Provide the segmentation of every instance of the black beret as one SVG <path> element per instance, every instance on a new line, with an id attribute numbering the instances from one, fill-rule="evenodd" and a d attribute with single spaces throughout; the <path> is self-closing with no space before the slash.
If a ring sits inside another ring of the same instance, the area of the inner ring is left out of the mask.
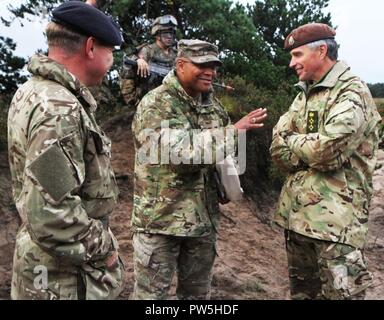
<path id="1" fill-rule="evenodd" d="M 327 39 L 335 39 L 336 31 L 328 25 L 321 23 L 309 23 L 299 27 L 295 29 L 289 34 L 285 40 L 284 47 L 287 50 L 291 50 L 298 47 L 308 43 L 320 40 Z"/>
<path id="2" fill-rule="evenodd" d="M 70 28 L 78 32 L 87 36 L 92 36 L 104 43 L 114 46 L 120 46 L 122 42 L 122 36 L 118 24 L 109 16 L 108 16 L 98 9 L 81 1 L 69 1 L 64 3 L 53 10 L 52 15 L 52 21 Z"/>

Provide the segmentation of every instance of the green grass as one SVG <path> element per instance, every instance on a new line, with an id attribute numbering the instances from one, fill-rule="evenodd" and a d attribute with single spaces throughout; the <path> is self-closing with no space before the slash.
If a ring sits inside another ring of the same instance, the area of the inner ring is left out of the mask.
<path id="1" fill-rule="evenodd" d="M 378 110 L 382 117 L 384 117 L 384 98 L 374 98 L 375 103 L 378 109 Z"/>
<path id="2" fill-rule="evenodd" d="M 384 98 L 374 98 L 375 103 L 380 114 L 384 119 Z"/>
<path id="3" fill-rule="evenodd" d="M 379 141 L 379 147 L 383 149 L 384 147 L 384 98 L 374 98 L 375 103 L 379 112 L 382 117 L 382 123 L 380 131 L 381 141 L 380 143 Z"/>

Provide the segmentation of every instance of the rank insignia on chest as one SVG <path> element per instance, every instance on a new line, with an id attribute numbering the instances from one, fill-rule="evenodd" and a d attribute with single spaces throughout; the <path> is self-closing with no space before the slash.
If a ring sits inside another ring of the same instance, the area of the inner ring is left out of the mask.
<path id="1" fill-rule="evenodd" d="M 318 131 L 318 112 L 316 111 L 310 111 L 308 112 L 307 121 L 307 128 L 306 133 L 317 133 Z"/>

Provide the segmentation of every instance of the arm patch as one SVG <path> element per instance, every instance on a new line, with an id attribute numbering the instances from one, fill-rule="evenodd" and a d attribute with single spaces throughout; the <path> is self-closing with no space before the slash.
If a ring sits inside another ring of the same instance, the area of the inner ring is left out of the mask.
<path id="1" fill-rule="evenodd" d="M 29 166 L 30 171 L 41 186 L 56 202 L 60 202 L 64 197 L 79 184 L 74 176 L 74 170 L 71 169 L 72 165 L 57 142 L 52 145 L 32 162 Z"/>

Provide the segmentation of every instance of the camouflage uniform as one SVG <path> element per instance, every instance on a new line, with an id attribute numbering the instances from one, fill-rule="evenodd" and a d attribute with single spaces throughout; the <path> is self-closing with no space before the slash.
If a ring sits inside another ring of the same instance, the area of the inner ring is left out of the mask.
<path id="1" fill-rule="evenodd" d="M 108 217 L 117 202 L 118 190 L 110 162 L 111 143 L 97 124 L 94 117 L 96 103 L 89 90 L 61 65 L 42 55 L 36 55 L 31 58 L 28 69 L 34 76 L 17 91 L 12 101 L 8 117 L 9 156 L 12 179 L 14 200 L 23 222 L 17 236 L 14 258 L 11 295 L 12 299 L 112 299 L 117 297 L 122 288 L 122 264 L 108 269 L 104 261 L 117 249 L 117 242 L 108 225 Z M 42 270 L 46 270 L 46 283 L 39 277 Z"/>
<path id="2" fill-rule="evenodd" d="M 366 269 L 362 253 L 366 240 L 368 228 L 368 209 L 372 191 L 372 174 L 375 167 L 378 144 L 378 125 L 380 117 L 367 86 L 349 71 L 349 67 L 344 62 L 337 62 L 329 72 L 319 83 L 312 85 L 302 82 L 297 85 L 301 90 L 288 111 L 282 116 L 273 131 L 273 141 L 270 149 L 273 160 L 280 169 L 289 172 L 281 193 L 275 219 L 278 224 L 287 230 L 287 247 L 293 298 L 307 297 L 314 298 L 320 295 L 326 298 L 348 298 L 364 290 L 371 282 L 371 275 Z M 309 269 L 306 260 L 297 258 L 300 254 L 313 257 L 315 263 L 317 258 L 320 270 L 315 271 Z M 301 280 L 315 278 L 316 285 Z M 337 280 L 343 284 L 336 286 Z M 295 246 L 294 241 L 300 243 Z"/>
<path id="3" fill-rule="evenodd" d="M 218 127 L 236 130 L 229 123 L 229 117 L 217 100 L 214 100 L 211 94 L 203 95 L 197 100 L 189 96 L 182 87 L 173 70 L 165 78 L 162 85 L 146 95 L 139 104 L 132 126 L 135 139 L 135 147 L 136 151 L 134 204 L 132 220 L 132 226 L 135 233 L 133 241 L 134 249 L 135 282 L 134 299 L 166 299 L 174 273 L 178 268 L 178 297 L 184 299 L 205 299 L 210 290 L 211 272 L 215 256 L 215 231 L 218 225 L 219 217 L 218 195 L 213 176 L 214 165 L 170 164 L 142 164 L 137 153 L 146 141 L 143 129 L 149 128 L 161 133 L 161 121 L 168 120 L 171 129 L 181 129 L 177 134 L 171 135 L 169 150 L 178 152 L 178 148 L 195 128 L 207 128 L 202 134 L 206 134 Z M 194 155 L 193 146 L 186 158 L 192 159 Z"/>
<path id="4" fill-rule="evenodd" d="M 124 65 L 120 75 L 120 84 L 121 92 L 125 102 L 129 105 L 136 105 L 147 92 L 161 85 L 163 78 L 153 73 L 148 78 L 142 78 L 136 75 L 136 68 Z M 176 51 L 172 46 L 169 53 L 167 53 L 159 47 L 155 42 L 151 44 L 147 44 L 141 47 L 137 48 L 138 53 L 129 57 L 132 60 L 137 60 L 139 55 L 148 63 L 155 63 L 165 67 L 172 68 L 176 58 Z"/>

